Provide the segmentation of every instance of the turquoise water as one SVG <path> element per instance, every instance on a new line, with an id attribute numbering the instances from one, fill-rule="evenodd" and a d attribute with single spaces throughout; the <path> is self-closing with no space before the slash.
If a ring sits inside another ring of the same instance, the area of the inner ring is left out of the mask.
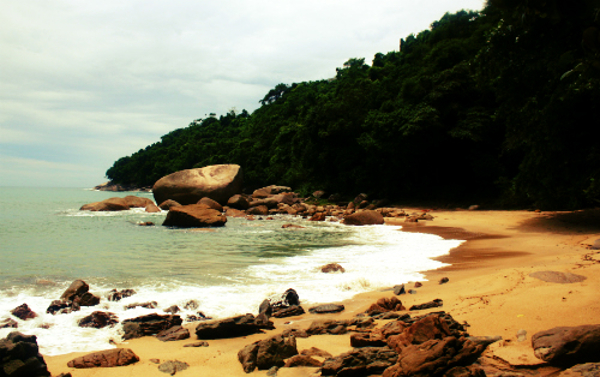
<path id="1" fill-rule="evenodd" d="M 101 301 L 101 309 L 116 313 L 121 320 L 153 312 L 175 305 L 182 307 L 190 299 L 198 300 L 203 313 L 216 318 L 256 311 L 263 298 L 282 293 L 289 288 L 297 289 L 303 304 L 339 301 L 359 293 L 423 278 L 419 271 L 442 267 L 442 263 L 429 259 L 444 254 L 461 242 L 444 240 L 435 236 L 401 232 L 398 227 L 385 226 L 351 227 L 331 222 L 311 222 L 289 216 L 277 216 L 275 220 L 250 221 L 231 217 L 224 228 L 180 230 L 160 226 L 167 213 L 149 214 L 140 209 L 113 213 L 78 211 L 82 205 L 115 196 L 136 195 L 152 198 L 150 193 L 112 193 L 70 188 L 0 188 L 0 322 L 16 306 L 26 303 L 40 316 L 34 320 L 19 321 L 19 330 L 37 335 L 43 354 L 58 354 L 82 350 L 106 349 L 110 338 L 119 339 L 119 327 L 101 330 L 77 328 L 76 321 L 98 308 L 83 308 L 80 312 L 54 316 L 45 313 L 45 309 L 74 279 L 84 279 L 90 286 L 90 291 L 102 297 L 111 289 L 134 288 L 138 294 L 117 303 Z M 125 310 L 123 305 L 151 300 L 159 302 L 159 310 L 142 309 Z M 331 262 L 341 263 L 347 273 L 323 274 L 318 267 Z M 281 228 L 287 222 L 299 223 L 305 229 Z M 138 222 L 153 221 L 157 226 L 141 227 Z M 0 337 L 5 336 L 10 330 L 0 328 Z M 39 328 L 43 324 L 51 324 L 49 329 Z M 183 311 L 181 317 L 196 313 Z"/>

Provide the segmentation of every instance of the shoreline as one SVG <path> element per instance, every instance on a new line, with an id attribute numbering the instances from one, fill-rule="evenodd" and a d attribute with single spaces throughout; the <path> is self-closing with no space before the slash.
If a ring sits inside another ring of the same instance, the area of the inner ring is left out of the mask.
<path id="1" fill-rule="evenodd" d="M 435 217 L 431 222 L 406 223 L 401 219 L 386 219 L 386 224 L 403 226 L 402 231 L 436 234 L 445 239 L 463 239 L 467 241 L 436 260 L 451 264 L 436 270 L 423 272 L 427 279 L 414 295 L 396 296 L 407 306 L 442 298 L 443 307 L 408 313 L 415 315 L 442 310 L 450 314 L 459 322 L 469 324 L 468 332 L 475 336 L 502 336 L 503 340 L 490 346 L 483 357 L 492 360 L 500 359 L 510 364 L 528 366 L 542 364 L 534 357 L 530 342 L 531 336 L 537 332 L 559 326 L 572 326 L 597 323 L 600 311 L 596 287 L 600 285 L 600 251 L 587 249 L 600 235 L 600 210 L 566 212 L 492 211 L 436 211 L 429 212 Z M 358 294 L 350 300 L 342 301 L 346 308 L 342 313 L 322 315 L 306 314 L 300 317 L 274 318 L 275 330 L 244 337 L 209 341 L 209 347 L 184 349 L 183 345 L 194 342 L 196 337 L 192 334 L 196 324 L 185 325 L 192 333 L 191 339 L 164 343 L 152 337 L 131 340 L 119 346 L 133 349 L 140 358 L 139 362 L 131 366 L 112 368 L 73 369 L 66 366 L 68 361 L 85 353 L 44 357 L 52 375 L 70 372 L 74 377 L 103 376 L 117 377 L 135 375 L 164 376 L 149 359 L 186 361 L 190 366 L 188 374 L 246 376 L 237 358 L 237 352 L 250 343 L 280 333 L 289 328 L 307 328 L 314 319 L 348 319 L 362 312 L 379 298 L 395 296 L 388 290 Z M 317 347 L 336 355 L 350 350 L 349 334 L 343 335 L 322 335 L 298 339 L 298 349 Z M 546 282 L 530 277 L 529 273 L 544 270 L 569 272 L 585 276 L 586 280 L 580 283 L 564 284 Z M 304 376 L 314 374 L 314 367 L 280 368 L 278 376 Z M 527 340 L 519 343 L 515 335 L 518 330 L 527 330 Z M 449 277 L 449 282 L 440 286 L 437 282 L 443 277 Z M 268 371 L 255 371 L 250 375 L 263 376 Z"/>

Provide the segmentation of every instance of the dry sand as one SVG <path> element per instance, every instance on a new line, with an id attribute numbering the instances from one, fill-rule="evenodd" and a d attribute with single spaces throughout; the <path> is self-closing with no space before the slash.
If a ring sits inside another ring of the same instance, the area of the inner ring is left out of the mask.
<path id="1" fill-rule="evenodd" d="M 502 336 L 503 340 L 492 345 L 485 354 L 486 360 L 517 365 L 533 365 L 541 362 L 533 356 L 530 338 L 536 332 L 559 326 L 571 326 L 600 323 L 600 250 L 589 249 L 596 239 L 600 239 L 600 210 L 566 212 L 491 211 L 430 211 L 434 218 L 432 222 L 406 223 L 401 219 L 386 219 L 386 223 L 404 226 L 402 230 L 436 234 L 448 239 L 462 239 L 467 241 L 439 260 L 451 264 L 441 269 L 427 272 L 423 286 L 416 289 L 417 293 L 399 296 L 406 307 L 440 298 L 444 303 L 444 307 L 411 313 L 420 314 L 441 309 L 451 314 L 458 322 L 467 322 L 469 334 L 477 336 Z M 208 341 L 210 347 L 184 348 L 184 344 L 195 342 L 195 336 L 188 340 L 163 343 L 152 337 L 131 340 L 119 346 L 131 348 L 140 358 L 139 363 L 124 367 L 77 370 L 67 367 L 67 362 L 80 354 L 72 354 L 45 358 L 52 375 L 69 372 L 75 377 L 102 376 L 122 377 L 127 376 L 165 376 L 150 359 L 185 361 L 191 367 L 177 374 L 183 376 L 246 376 L 237 358 L 238 351 L 248 344 L 281 332 L 290 327 L 307 328 L 313 319 L 326 317 L 307 314 L 303 316 L 274 320 L 276 329 L 266 333 L 233 339 Z M 349 335 L 323 335 L 297 340 L 299 350 L 316 347 L 335 355 L 351 350 Z M 379 298 L 394 296 L 390 290 L 359 295 L 345 303 L 346 310 L 340 314 L 325 315 L 332 318 L 350 318 L 363 311 Z M 587 280 L 566 284 L 547 282 L 528 276 L 533 272 L 547 270 L 583 275 Z M 277 375 L 281 377 L 315 375 L 316 368 L 281 368 Z M 518 330 L 527 331 L 527 339 L 521 342 L 516 339 Z M 438 284 L 440 277 L 449 277 L 449 282 L 442 285 Z M 268 371 L 254 371 L 253 376 L 265 376 Z M 193 335 L 194 323 L 188 326 Z M 414 287 L 412 282 L 406 288 Z"/>

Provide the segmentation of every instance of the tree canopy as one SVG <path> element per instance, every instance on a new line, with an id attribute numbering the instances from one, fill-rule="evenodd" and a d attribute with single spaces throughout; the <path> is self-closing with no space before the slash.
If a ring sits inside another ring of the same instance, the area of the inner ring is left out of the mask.
<path id="1" fill-rule="evenodd" d="M 401 50 L 376 54 L 369 66 L 363 58 L 351 58 L 328 80 L 275 85 L 259 102 L 261 106 L 251 114 L 245 111 L 195 121 L 162 137 L 158 142 L 116 161 L 106 174 L 109 179 L 122 184 L 148 186 L 163 176 L 178 170 L 221 163 L 238 163 L 244 168 L 246 185 L 251 188 L 274 183 L 288 185 L 306 193 L 316 189 L 351 195 L 361 192 L 397 200 L 483 200 L 502 205 L 566 209 L 595 205 L 600 201 L 600 8 L 592 1 L 568 3 L 552 0 L 522 2 L 515 0 L 490 0 L 483 11 L 448 13 L 426 30 L 401 40 Z"/>

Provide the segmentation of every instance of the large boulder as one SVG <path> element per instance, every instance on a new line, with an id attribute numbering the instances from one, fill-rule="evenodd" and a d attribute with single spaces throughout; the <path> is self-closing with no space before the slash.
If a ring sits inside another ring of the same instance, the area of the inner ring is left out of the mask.
<path id="1" fill-rule="evenodd" d="M 554 328 L 534 334 L 532 338 L 532 344 L 535 356 L 551 364 L 566 367 L 588 362 L 596 362 L 600 361 L 600 325 L 584 325 L 575 327 L 558 327 Z"/>
<path id="2" fill-rule="evenodd" d="M 195 332 L 198 338 L 204 340 L 230 338 L 245 336 L 261 332 L 265 329 L 274 329 L 273 322 L 269 321 L 265 316 L 259 316 L 255 318 L 252 314 L 246 314 L 246 315 L 228 318 L 220 320 L 202 323 L 197 326 Z"/>
<path id="3" fill-rule="evenodd" d="M 193 204 L 191 205 L 177 206 L 170 209 L 162 225 L 185 228 L 212 227 L 224 226 L 227 221 L 227 217 L 217 210 L 209 208 L 204 204 Z"/>
<path id="4" fill-rule="evenodd" d="M 352 214 L 345 217 L 343 223 L 347 225 L 376 225 L 384 223 L 384 219 L 382 215 L 378 212 L 373 210 L 365 210 L 357 212 Z"/>
<path id="5" fill-rule="evenodd" d="M 161 315 L 153 313 L 151 314 L 131 319 L 127 319 L 122 322 L 124 335 L 123 338 L 126 340 L 150 335 L 154 335 L 170 328 L 181 325 L 182 321 L 179 315 Z"/>
<path id="6" fill-rule="evenodd" d="M 356 348 L 350 351 L 324 361 L 321 371 L 321 376 L 364 376 L 380 374 L 387 368 L 392 366 L 396 363 L 398 356 L 394 351 L 387 347 L 366 347 L 362 348 Z"/>
<path id="7" fill-rule="evenodd" d="M 15 377 L 45 377 L 51 375 L 43 358 L 39 351 L 35 335 L 28 336 L 16 331 L 8 334 L 6 338 L 0 340 L 0 376 Z"/>
<path id="8" fill-rule="evenodd" d="M 86 211 L 84 210 L 91 211 L 122 211 L 129 210 L 130 206 L 124 198 L 114 197 L 98 202 L 91 203 L 83 205 L 79 210 Z"/>
<path id="9" fill-rule="evenodd" d="M 231 164 L 226 165 L 213 165 L 201 168 L 181 170 L 166 176 L 160 179 L 154 184 L 153 189 L 154 198 L 157 203 L 162 203 L 168 199 L 172 199 L 183 205 L 197 203 L 202 197 L 208 197 L 218 202 L 222 205 L 226 204 L 228 199 L 234 195 L 240 193 L 242 189 L 243 179 L 242 169 L 239 165 Z"/>
<path id="10" fill-rule="evenodd" d="M 285 365 L 284 360 L 298 354 L 295 337 L 291 336 L 277 335 L 273 337 L 253 343 L 240 350 L 238 354 L 238 359 L 242 365 L 245 372 L 250 374 L 256 367 L 260 370 L 267 370 L 274 366 L 281 367 Z"/>

